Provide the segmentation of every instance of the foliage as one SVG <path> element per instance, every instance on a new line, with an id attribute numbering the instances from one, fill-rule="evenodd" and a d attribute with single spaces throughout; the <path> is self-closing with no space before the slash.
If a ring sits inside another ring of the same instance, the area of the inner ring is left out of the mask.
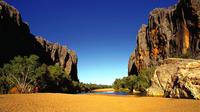
<path id="1" fill-rule="evenodd" d="M 138 80 L 137 84 L 138 84 L 136 88 L 136 90 L 138 90 L 142 92 L 145 92 L 148 87 L 150 87 L 151 83 L 150 79 L 148 79 L 148 77 L 141 75 L 140 74 L 137 78 L 137 82 Z"/>
<path id="2" fill-rule="evenodd" d="M 18 56 L 11 60 L 10 63 L 4 65 L 3 68 L 0 68 L 0 92 L 3 93 L 8 93 L 8 90 L 12 88 L 13 87 L 17 88 L 17 89 L 20 93 L 35 92 L 41 91 L 42 92 L 69 92 L 73 90 L 74 88 L 72 80 L 67 76 L 62 68 L 56 65 L 52 65 L 48 66 L 45 64 L 40 65 L 39 61 L 39 57 L 35 55 L 31 55 L 30 57 L 25 56 L 23 57 Z M 40 90 L 35 90 L 33 89 L 37 87 Z M 3 91 L 6 90 L 6 92 Z"/>
<path id="3" fill-rule="evenodd" d="M 25 56 L 23 57 L 18 56 L 11 60 L 9 64 L 5 64 L 1 70 L 1 79 L 5 80 L 1 82 L 5 83 L 12 87 L 16 87 L 20 93 L 23 93 L 28 92 L 30 86 L 34 85 L 37 78 L 42 75 L 41 74 L 39 70 L 38 72 L 39 65 L 38 61 L 39 57 L 35 55 L 31 55 L 30 57 Z"/>
<path id="4" fill-rule="evenodd" d="M 80 91 L 83 92 L 92 92 L 92 90 L 97 89 L 111 88 L 113 86 L 107 85 L 103 85 L 99 84 L 101 85 L 89 83 L 84 83 L 80 82 L 79 85 Z"/>
<path id="5" fill-rule="evenodd" d="M 60 67 L 56 65 L 50 65 L 49 67 L 48 65 L 48 70 L 50 77 L 54 80 L 58 80 L 58 81 L 65 77 L 66 77 L 66 75 L 63 69 Z"/>
<path id="6" fill-rule="evenodd" d="M 128 88 L 130 94 L 131 93 L 133 92 L 133 90 L 137 90 L 142 92 L 146 92 L 145 91 L 149 86 L 150 88 L 151 82 L 152 81 L 150 81 L 152 77 L 155 70 L 155 68 L 153 67 L 145 69 L 144 69 L 139 72 L 139 75 L 134 75 L 134 74 L 127 77 L 123 77 L 122 79 L 116 79 L 113 84 L 113 88 L 117 91 L 118 91 L 123 88 Z"/>
<path id="7" fill-rule="evenodd" d="M 135 75 L 131 75 L 133 76 L 124 77 L 121 79 L 116 79 L 113 84 L 113 89 L 114 87 L 115 91 L 119 91 L 124 90 L 127 88 L 129 91 L 129 93 L 132 93 L 133 90 L 137 84 L 137 76 Z"/>
<path id="8" fill-rule="evenodd" d="M 70 86 L 72 85 L 72 82 L 70 78 L 66 74 L 63 69 L 64 68 L 62 68 L 57 65 L 52 65 L 48 66 L 45 64 L 41 65 L 41 66 L 39 70 L 43 75 L 37 79 L 37 86 L 40 87 L 40 91 L 43 92 L 65 92 L 65 93 L 70 91 L 71 90 Z"/>
<path id="9" fill-rule="evenodd" d="M 113 87 L 116 91 L 120 91 L 118 90 L 123 87 L 121 85 L 123 84 L 121 84 L 122 80 L 123 79 L 116 79 L 113 84 Z"/>
<path id="10" fill-rule="evenodd" d="M 90 92 L 95 89 L 97 89 L 108 88 L 112 86 L 105 85 L 89 84 L 71 80 L 70 76 L 66 74 L 66 73 L 63 68 L 62 68 L 57 65 L 52 65 L 40 64 L 39 61 L 39 57 L 35 55 L 31 55 L 30 57 L 25 56 L 23 57 L 20 56 L 14 57 L 15 58 L 9 62 L 11 63 L 6 64 L 1 68 L 0 69 L 0 93 L 8 93 L 9 89 L 10 91 L 12 90 L 17 91 L 21 93 L 38 92 L 56 92 L 73 93 L 86 92 Z"/>
<path id="11" fill-rule="evenodd" d="M 123 81 L 123 79 L 125 83 L 125 87 L 129 89 L 129 93 L 132 93 L 134 88 L 135 89 L 136 89 L 138 85 L 137 81 L 138 82 L 137 76 L 135 75 L 130 75 L 132 76 L 125 77 L 121 80 Z"/>
<path id="12" fill-rule="evenodd" d="M 0 79 L 0 93 L 7 93 L 7 91 L 6 91 L 8 87 L 6 83 L 5 82 L 5 76 L 1 76 Z M 0 67 L 0 74 L 2 74 L 2 69 Z"/>
<path id="13" fill-rule="evenodd" d="M 76 81 L 71 80 L 70 76 L 65 73 L 63 69 L 56 65 L 51 65 L 49 66 L 45 65 L 44 64 L 41 71 L 46 71 L 46 72 L 43 77 L 40 78 L 40 82 L 39 86 L 41 87 L 41 91 L 46 92 L 57 92 L 72 93 L 89 92 L 90 92 L 95 89 L 97 89 L 108 88 L 112 86 L 105 85 L 89 84 Z"/>
<path id="14" fill-rule="evenodd" d="M 141 78 L 141 79 L 145 79 L 148 84 L 151 85 L 151 78 L 152 78 L 155 71 L 155 67 L 151 67 L 144 69 L 140 70 L 139 75 Z"/>

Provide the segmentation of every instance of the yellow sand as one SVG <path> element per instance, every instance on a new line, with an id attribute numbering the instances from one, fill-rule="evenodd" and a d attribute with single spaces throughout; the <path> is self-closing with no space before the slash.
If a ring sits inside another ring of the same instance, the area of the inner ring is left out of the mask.
<path id="1" fill-rule="evenodd" d="M 115 90 L 112 88 L 106 88 L 104 89 L 98 89 L 92 90 L 95 92 L 111 92 Z"/>
<path id="2" fill-rule="evenodd" d="M 182 99 L 170 99 L 168 98 L 150 97 L 125 96 L 104 95 L 84 94 L 74 95 L 68 94 L 42 93 L 40 94 L 18 94 L 0 95 L 0 112 L 200 112 L 200 100 Z"/>

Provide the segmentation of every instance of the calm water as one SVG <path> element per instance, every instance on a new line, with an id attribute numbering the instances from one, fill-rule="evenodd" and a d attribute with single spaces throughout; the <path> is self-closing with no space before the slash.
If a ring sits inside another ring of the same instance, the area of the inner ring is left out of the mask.
<path id="1" fill-rule="evenodd" d="M 124 92 L 117 92 L 109 91 L 107 92 L 98 92 L 84 93 L 79 93 L 82 94 L 101 94 L 114 95 L 128 95 L 128 93 Z"/>

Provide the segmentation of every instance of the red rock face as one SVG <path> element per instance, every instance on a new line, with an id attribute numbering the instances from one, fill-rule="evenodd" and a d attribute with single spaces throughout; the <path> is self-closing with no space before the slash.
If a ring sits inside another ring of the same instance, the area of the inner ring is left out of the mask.
<path id="1" fill-rule="evenodd" d="M 178 4 L 173 6 L 166 9 L 162 8 L 157 8 L 150 12 L 148 21 L 148 25 L 142 25 L 142 26 L 138 33 L 137 40 L 137 46 L 134 52 L 131 56 L 129 60 L 129 68 L 128 66 L 129 75 L 134 74 L 142 69 L 147 67 L 159 65 L 164 59 L 171 57 L 177 57 L 192 58 L 199 59 L 200 49 L 200 1 L 198 0 L 181 0 Z"/>
<path id="2" fill-rule="evenodd" d="M 63 68 L 65 71 L 67 75 L 68 75 L 74 80 L 78 81 L 77 70 L 77 57 L 75 52 L 63 46 L 56 43 L 51 43 L 39 36 L 35 36 L 32 34 L 30 32 L 28 24 L 24 23 L 21 18 L 21 16 L 17 9 L 16 9 L 5 2 L 1 1 L 0 2 L 0 40 L 1 38 L 0 45 L 0 66 L 1 66 L 5 63 L 9 62 L 9 60 L 18 55 L 24 56 L 27 55 L 35 54 L 39 56 L 40 57 L 40 61 L 41 63 L 45 63 L 49 65 L 56 64 Z"/>

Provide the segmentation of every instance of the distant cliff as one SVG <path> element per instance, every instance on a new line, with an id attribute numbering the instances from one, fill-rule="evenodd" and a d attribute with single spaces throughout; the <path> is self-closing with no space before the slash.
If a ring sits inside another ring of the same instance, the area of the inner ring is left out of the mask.
<path id="1" fill-rule="evenodd" d="M 137 46 L 134 51 L 131 55 L 129 60 L 128 69 L 128 75 L 137 74 L 141 69 L 146 68 L 152 66 L 158 65 L 163 62 L 164 59 L 171 57 L 175 57 L 190 58 L 199 59 L 200 55 L 200 1 L 198 0 L 180 0 L 178 4 L 170 7 L 166 9 L 164 8 L 157 8 L 150 12 L 148 23 L 147 25 L 142 25 L 142 26 L 138 32 L 137 39 Z"/>
<path id="2" fill-rule="evenodd" d="M 39 36 L 34 36 L 30 31 L 29 27 L 27 23 L 23 22 L 20 14 L 17 9 L 16 9 L 5 2 L 4 1 L 0 1 L 0 66 L 1 66 L 5 63 L 9 62 L 9 60 L 18 55 L 22 55 L 22 56 L 26 55 L 35 54 L 39 56 L 40 58 L 40 62 L 45 63 L 49 65 L 54 64 L 56 64 L 63 68 L 64 68 L 65 72 L 74 80 L 78 81 L 77 70 L 77 56 L 75 52 L 65 47 L 58 44 L 49 42 L 41 37 Z"/>

